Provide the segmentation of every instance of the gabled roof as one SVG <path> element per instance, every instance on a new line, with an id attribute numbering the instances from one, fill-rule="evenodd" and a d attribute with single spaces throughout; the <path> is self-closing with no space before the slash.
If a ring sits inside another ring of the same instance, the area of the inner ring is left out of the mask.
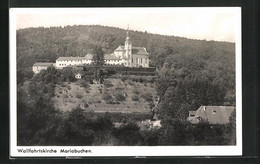
<path id="1" fill-rule="evenodd" d="M 85 56 L 85 60 L 92 60 L 93 56 L 92 54 L 88 54 Z"/>
<path id="2" fill-rule="evenodd" d="M 235 109 L 235 107 L 231 106 L 202 106 L 197 110 L 195 112 L 195 116 L 193 117 L 189 117 L 188 120 L 192 123 L 198 123 L 198 119 L 199 117 L 204 121 L 206 121 L 210 123 L 211 124 L 224 124 L 229 123 L 229 119 L 231 115 L 231 114 Z M 193 114 L 193 111 L 189 111 L 192 112 Z M 191 114 L 190 112 L 189 114 Z"/>
<path id="3" fill-rule="evenodd" d="M 119 60 L 121 59 L 115 56 L 116 55 L 105 54 L 104 56 L 104 60 Z"/>
<path id="4" fill-rule="evenodd" d="M 125 50 L 125 47 L 124 46 L 120 46 L 116 49 L 115 50 L 115 51 L 120 50 L 118 51 L 122 50 Z"/>
<path id="5" fill-rule="evenodd" d="M 195 115 L 196 113 L 196 111 L 189 111 L 189 115 Z"/>
<path id="6" fill-rule="evenodd" d="M 144 47 L 132 47 L 132 54 L 141 54 L 144 55 L 142 54 L 148 55 L 148 53 Z"/>
<path id="7" fill-rule="evenodd" d="M 44 66 L 49 67 L 47 66 L 51 66 L 55 63 L 49 62 L 37 62 L 32 66 Z"/>
<path id="8" fill-rule="evenodd" d="M 85 59 L 85 57 L 59 57 L 59 58 L 55 60 L 57 61 L 81 61 Z"/>

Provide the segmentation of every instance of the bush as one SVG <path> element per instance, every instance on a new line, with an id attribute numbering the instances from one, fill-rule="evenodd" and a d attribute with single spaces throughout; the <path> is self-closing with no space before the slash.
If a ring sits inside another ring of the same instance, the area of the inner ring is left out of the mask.
<path id="1" fill-rule="evenodd" d="M 124 101 L 125 100 L 125 96 L 122 94 L 124 93 L 118 92 L 116 93 L 115 94 L 115 99 L 118 101 Z"/>
<path id="2" fill-rule="evenodd" d="M 146 101 L 149 102 L 153 102 L 153 98 L 152 93 L 148 92 L 149 93 L 145 93 L 140 96 Z"/>
<path id="3" fill-rule="evenodd" d="M 113 104 L 114 100 L 113 97 L 106 92 L 104 92 L 104 94 L 102 96 L 103 100 L 108 104 Z"/>
<path id="4" fill-rule="evenodd" d="M 89 88 L 91 86 L 87 83 L 89 82 L 81 81 L 81 86 L 86 87 L 84 88 Z"/>
<path id="5" fill-rule="evenodd" d="M 111 81 L 107 80 L 105 80 L 104 83 L 103 83 L 106 88 L 108 88 L 113 87 L 113 83 L 112 85 Z"/>
<path id="6" fill-rule="evenodd" d="M 144 79 L 140 77 L 139 80 L 140 83 L 143 83 L 145 80 Z"/>
<path id="7" fill-rule="evenodd" d="M 113 133 L 116 138 L 118 139 L 119 143 L 119 145 L 127 145 L 129 146 L 138 145 L 138 144 L 140 141 L 141 136 L 140 134 L 138 125 L 135 123 L 131 122 L 129 123 L 118 128 L 119 129 L 114 129 Z"/>
<path id="8" fill-rule="evenodd" d="M 120 91 L 124 90 L 124 88 L 120 88 L 119 87 L 115 88 L 116 91 Z"/>
<path id="9" fill-rule="evenodd" d="M 86 102 L 84 105 L 85 108 L 88 108 L 89 106 Z"/>
<path id="10" fill-rule="evenodd" d="M 121 78 L 122 82 L 123 82 L 128 79 L 126 76 L 124 76 Z"/>
<path id="11" fill-rule="evenodd" d="M 79 94 L 78 95 L 77 93 L 76 98 L 80 99 L 84 97 L 83 96 Z"/>
<path id="12" fill-rule="evenodd" d="M 128 83 L 130 86 L 134 86 L 134 83 L 132 81 L 128 81 Z"/>
<path id="13" fill-rule="evenodd" d="M 134 88 L 133 91 L 133 93 L 138 95 L 140 93 L 137 88 Z"/>
<path id="14" fill-rule="evenodd" d="M 132 98 L 132 101 L 139 101 L 139 97 L 136 95 L 135 94 Z"/>

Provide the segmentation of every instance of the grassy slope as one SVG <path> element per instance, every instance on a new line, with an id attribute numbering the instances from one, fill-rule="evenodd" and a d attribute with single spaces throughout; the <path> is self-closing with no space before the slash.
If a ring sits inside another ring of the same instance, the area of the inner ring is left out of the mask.
<path id="1" fill-rule="evenodd" d="M 126 113 L 133 112 L 150 112 L 148 103 L 143 100 L 140 95 L 147 92 L 151 92 L 154 99 L 156 95 L 154 84 L 147 83 L 147 87 L 143 83 L 131 82 L 127 80 L 123 82 L 119 79 L 114 79 L 110 78 L 106 80 L 112 81 L 113 87 L 107 88 L 110 95 L 114 93 L 119 90 L 127 94 L 126 100 L 118 104 L 107 104 L 102 98 L 102 94 L 99 90 L 100 84 L 94 84 L 90 85 L 89 89 L 84 88 L 84 87 L 80 85 L 79 81 L 74 83 L 65 83 L 57 86 L 55 90 L 55 97 L 53 98 L 56 108 L 65 111 L 71 110 L 79 105 L 82 107 L 84 106 L 84 103 L 88 103 L 89 107 L 85 110 L 92 110 L 96 112 L 122 112 Z M 140 92 L 139 97 L 139 101 L 132 101 L 132 96 L 134 95 L 133 90 L 135 89 Z M 87 89 L 89 92 L 88 94 L 86 91 Z M 102 87 L 103 91 L 105 89 Z"/>

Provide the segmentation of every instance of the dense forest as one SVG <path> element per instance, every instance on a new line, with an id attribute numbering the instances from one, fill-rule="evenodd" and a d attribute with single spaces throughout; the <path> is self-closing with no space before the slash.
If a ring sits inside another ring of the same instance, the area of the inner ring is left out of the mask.
<path id="1" fill-rule="evenodd" d="M 130 31 L 130 36 L 133 46 L 141 46 L 145 47 L 150 55 L 151 66 L 157 67 L 156 75 L 156 89 L 160 102 L 157 107 L 155 112 L 159 114 L 159 119 L 162 120 L 162 128 L 158 130 L 148 131 L 140 131 L 134 120 L 128 121 L 123 127 L 116 129 L 112 127 L 113 120 L 115 116 L 109 116 L 105 115 L 93 117 L 94 113 L 85 113 L 79 108 L 74 109 L 70 112 L 62 113 L 54 108 L 51 98 L 54 96 L 53 89 L 58 82 L 68 81 L 71 82 L 75 81 L 72 70 L 57 71 L 51 68 L 33 77 L 32 66 L 36 61 L 54 61 L 61 56 L 84 56 L 88 53 L 91 53 L 96 46 L 100 46 L 105 53 L 112 53 L 119 45 L 123 45 L 126 35 L 126 30 L 110 27 L 93 25 L 89 26 L 74 26 L 43 28 L 30 28 L 17 30 L 17 65 L 18 87 L 18 140 L 20 145 L 61 145 L 65 143 L 69 145 L 165 145 L 212 145 L 234 144 L 234 121 L 227 125 L 217 125 L 213 127 L 207 123 L 203 123 L 196 126 L 188 124 L 186 120 L 189 110 L 195 110 L 202 105 L 235 105 L 235 44 L 233 43 L 190 39 L 172 36 L 166 36 L 137 31 Z M 27 91 L 23 89 L 23 81 L 31 81 Z M 104 126 L 106 130 L 100 128 Z M 109 137 L 109 143 L 106 142 Z"/>

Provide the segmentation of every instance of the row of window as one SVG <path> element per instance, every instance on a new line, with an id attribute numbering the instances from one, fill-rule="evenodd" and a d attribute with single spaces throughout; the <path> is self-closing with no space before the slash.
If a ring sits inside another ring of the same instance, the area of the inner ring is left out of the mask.
<path id="1" fill-rule="evenodd" d="M 59 64 L 59 66 L 65 66 L 70 65 L 72 64 Z"/>
<path id="2" fill-rule="evenodd" d="M 132 63 L 134 63 L 134 61 L 135 61 L 135 63 L 138 63 L 138 58 L 132 58 Z M 145 64 L 147 64 L 148 59 L 147 58 L 144 58 L 145 61 Z M 140 63 L 143 63 L 143 58 L 139 58 L 140 59 Z M 135 60 L 134 60 L 135 59 Z"/>
<path id="3" fill-rule="evenodd" d="M 104 60 L 108 62 L 112 61 L 119 62 L 119 60 Z"/>
<path id="4" fill-rule="evenodd" d="M 82 61 L 69 60 L 65 60 L 63 61 L 63 60 L 59 62 L 80 62 Z"/>
<path id="5" fill-rule="evenodd" d="M 138 63 L 138 59 L 140 59 L 140 63 L 142 64 L 143 63 L 143 59 L 144 59 L 144 63 L 147 64 L 148 60 L 147 58 L 132 58 L 132 63 Z M 116 62 L 120 62 L 120 60 L 104 60 L 107 62 L 114 62 L 112 61 Z M 67 64 L 60 63 L 59 66 L 67 66 Z M 81 61 L 77 61 L 75 62 L 81 63 Z M 69 63 L 68 65 L 70 65 Z"/>

